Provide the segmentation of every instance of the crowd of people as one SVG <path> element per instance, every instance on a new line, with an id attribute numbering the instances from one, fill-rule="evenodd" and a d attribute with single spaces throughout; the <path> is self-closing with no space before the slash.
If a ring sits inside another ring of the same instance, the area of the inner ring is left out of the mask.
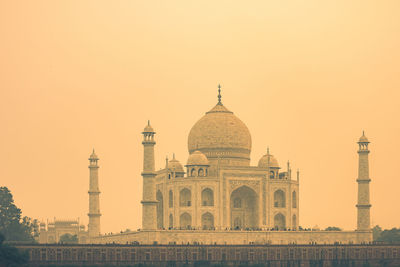
<path id="1" fill-rule="evenodd" d="M 173 227 L 158 229 L 159 230 L 198 230 L 219 231 L 319 231 L 319 229 L 305 228 L 300 227 L 298 228 L 281 228 L 277 227 L 271 228 L 248 227 L 244 228 L 237 227 L 233 228 L 227 228 L 229 227 L 218 229 L 214 227 L 198 227 L 188 226 L 186 227 Z M 141 229 L 137 229 L 137 231 L 141 231 Z M 123 231 L 120 232 L 123 233 Z"/>

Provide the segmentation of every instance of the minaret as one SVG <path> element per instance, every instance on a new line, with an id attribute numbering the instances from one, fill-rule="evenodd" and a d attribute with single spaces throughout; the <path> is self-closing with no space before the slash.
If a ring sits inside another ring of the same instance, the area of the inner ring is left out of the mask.
<path id="1" fill-rule="evenodd" d="M 359 149 L 358 151 L 359 157 L 358 180 L 357 178 L 358 188 L 358 202 L 356 206 L 357 208 L 357 230 L 363 231 L 364 230 L 370 230 L 370 208 L 369 185 L 370 181 L 369 174 L 369 168 L 368 155 L 370 151 L 368 149 L 369 142 L 363 131 L 363 135 L 360 138 L 358 143 L 359 145 Z"/>
<path id="2" fill-rule="evenodd" d="M 99 198 L 100 190 L 99 192 L 98 173 L 98 161 L 99 159 L 95 153 L 94 148 L 89 160 L 90 164 L 89 165 L 90 175 L 89 192 L 88 190 L 89 196 L 89 212 L 88 214 L 89 218 L 89 222 L 88 229 L 89 237 L 95 237 L 100 235 L 100 218 L 101 214 L 100 211 Z"/>
<path id="3" fill-rule="evenodd" d="M 142 176 L 143 178 L 143 195 L 141 203 L 142 203 L 142 226 L 143 230 L 155 230 L 157 227 L 157 206 L 155 181 L 155 177 L 156 175 L 155 170 L 154 147 L 156 143 L 154 140 L 155 133 L 148 120 L 148 125 L 144 129 L 142 133 L 144 137 L 142 143 L 144 147 L 143 168 Z"/>

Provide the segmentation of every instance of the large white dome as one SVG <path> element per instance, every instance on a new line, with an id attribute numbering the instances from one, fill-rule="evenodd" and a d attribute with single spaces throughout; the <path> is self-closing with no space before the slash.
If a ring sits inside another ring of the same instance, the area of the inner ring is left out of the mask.
<path id="1" fill-rule="evenodd" d="M 239 165 L 249 165 L 251 146 L 251 135 L 246 125 L 230 111 L 219 102 L 216 106 L 204 115 L 192 128 L 189 134 L 188 141 L 188 149 L 190 154 L 197 150 L 198 150 L 205 154 L 208 159 L 231 159 Z"/>

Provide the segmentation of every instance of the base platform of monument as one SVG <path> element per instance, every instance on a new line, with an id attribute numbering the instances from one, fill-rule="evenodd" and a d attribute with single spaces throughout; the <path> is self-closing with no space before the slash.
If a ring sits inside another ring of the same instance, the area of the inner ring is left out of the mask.
<path id="1" fill-rule="evenodd" d="M 110 243 L 125 244 L 135 243 L 144 244 L 218 244 L 222 245 L 264 244 L 333 244 L 337 243 L 342 244 L 359 244 L 372 242 L 372 231 L 241 231 L 205 230 L 143 230 L 135 232 L 129 232 L 117 234 L 103 235 L 92 239 L 87 243 L 102 244 Z"/>

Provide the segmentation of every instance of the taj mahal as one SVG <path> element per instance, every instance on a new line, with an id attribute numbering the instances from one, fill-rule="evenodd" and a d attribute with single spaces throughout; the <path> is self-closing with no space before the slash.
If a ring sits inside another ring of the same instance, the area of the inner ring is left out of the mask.
<path id="1" fill-rule="evenodd" d="M 188 136 L 188 147 L 189 157 L 183 164 L 174 157 L 165 161 L 165 166 L 156 172 L 155 159 L 156 132 L 149 121 L 143 131 L 143 170 L 141 174 L 143 189 L 142 202 L 142 228 L 137 231 L 106 235 L 100 233 L 100 194 L 98 176 L 98 156 L 93 152 L 89 159 L 90 180 L 89 187 L 89 222 L 87 232 L 83 228 L 78 236 L 80 243 L 96 243 L 185 244 L 301 244 L 318 243 L 322 244 L 343 243 L 363 243 L 372 241 L 372 233 L 370 225 L 369 177 L 368 148 L 369 142 L 364 133 L 358 142 L 358 151 L 359 156 L 358 177 L 357 229 L 353 231 L 305 231 L 299 228 L 300 211 L 299 200 L 299 190 L 300 176 L 299 171 L 292 172 L 289 162 L 282 167 L 268 149 L 255 166 L 250 166 L 250 156 L 252 145 L 251 135 L 246 125 L 235 114 L 222 104 L 219 86 L 217 104 L 195 123 Z M 43 244 L 49 241 L 44 237 L 53 235 L 42 225 L 43 235 Z"/>

